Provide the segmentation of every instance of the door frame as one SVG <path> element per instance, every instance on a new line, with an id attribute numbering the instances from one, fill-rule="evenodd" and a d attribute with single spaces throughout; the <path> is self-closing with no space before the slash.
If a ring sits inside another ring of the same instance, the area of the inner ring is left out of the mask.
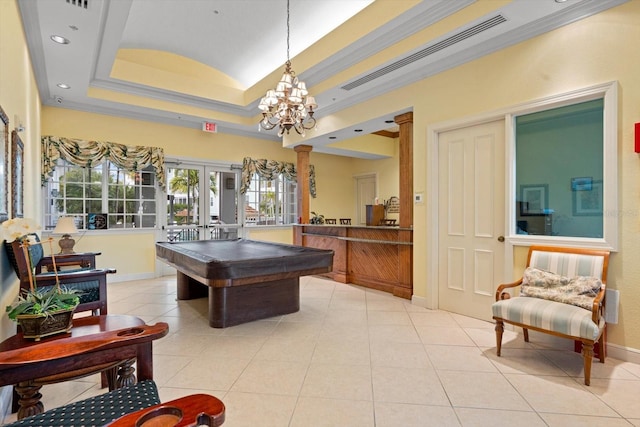
<path id="1" fill-rule="evenodd" d="M 509 181 L 508 176 L 512 171 L 513 157 L 514 153 L 508 147 L 509 135 L 513 129 L 510 120 L 510 115 L 503 112 L 491 112 L 480 115 L 460 118 L 433 124 L 427 127 L 427 144 L 431 148 L 427 150 L 427 163 L 429 167 L 428 175 L 430 200 L 439 200 L 439 172 L 438 168 L 439 150 L 438 151 L 440 133 L 446 132 L 479 125 L 504 119 L 505 135 L 505 186 L 504 190 L 505 204 L 505 220 L 503 234 L 505 236 L 503 282 L 513 275 L 513 245 L 508 238 L 509 217 L 510 211 L 507 203 L 509 194 Z M 428 283 L 424 305 L 427 309 L 439 309 L 439 282 L 438 267 L 439 241 L 438 236 L 439 224 L 437 203 L 431 203 L 427 211 L 427 275 Z"/>

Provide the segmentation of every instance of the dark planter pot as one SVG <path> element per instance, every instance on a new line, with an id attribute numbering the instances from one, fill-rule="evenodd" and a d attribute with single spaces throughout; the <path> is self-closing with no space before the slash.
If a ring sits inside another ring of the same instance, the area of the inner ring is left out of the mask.
<path id="1" fill-rule="evenodd" d="M 24 314 L 18 315 L 16 319 L 21 328 L 24 338 L 33 338 L 37 341 L 44 337 L 56 334 L 69 332 L 72 326 L 72 321 L 74 309 L 68 309 L 55 312 L 48 315 L 40 314 L 35 315 L 31 314 Z"/>

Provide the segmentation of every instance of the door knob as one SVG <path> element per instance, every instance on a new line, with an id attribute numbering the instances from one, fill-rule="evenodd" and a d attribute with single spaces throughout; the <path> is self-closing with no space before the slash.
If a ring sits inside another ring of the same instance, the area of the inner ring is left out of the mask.
<path id="1" fill-rule="evenodd" d="M 500 236 L 496 239 L 500 242 L 504 242 L 505 240 L 504 236 Z"/>

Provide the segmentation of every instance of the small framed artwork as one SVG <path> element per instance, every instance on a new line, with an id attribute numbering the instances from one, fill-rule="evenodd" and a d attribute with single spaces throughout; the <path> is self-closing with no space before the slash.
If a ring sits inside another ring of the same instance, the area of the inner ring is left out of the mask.
<path id="1" fill-rule="evenodd" d="M 571 179 L 571 191 L 588 191 L 592 190 L 593 180 L 591 177 L 577 177 Z"/>
<path id="2" fill-rule="evenodd" d="M 572 193 L 572 214 L 575 216 L 601 216 L 603 213 L 603 188 L 601 179 L 592 182 L 591 190 L 585 191 L 577 191 Z"/>
<path id="3" fill-rule="evenodd" d="M 12 218 L 22 218 L 24 215 L 24 188 L 23 184 L 24 150 L 24 145 L 19 136 L 18 132 L 14 130 L 12 133 L 12 142 L 11 163 L 12 179 L 11 183 L 12 189 Z"/>
<path id="4" fill-rule="evenodd" d="M 88 213 L 88 225 L 87 230 L 100 230 L 108 228 L 107 219 L 107 213 Z"/>
<path id="5" fill-rule="evenodd" d="M 522 216 L 531 215 L 537 215 L 544 214 L 548 208 L 548 184 L 536 184 L 532 185 L 520 185 L 520 208 Z"/>
<path id="6" fill-rule="evenodd" d="M 0 135 L 0 223 L 8 219 L 8 181 L 9 151 L 9 121 L 8 117 L 1 106 L 0 109 L 0 120 L 1 124 Z"/>

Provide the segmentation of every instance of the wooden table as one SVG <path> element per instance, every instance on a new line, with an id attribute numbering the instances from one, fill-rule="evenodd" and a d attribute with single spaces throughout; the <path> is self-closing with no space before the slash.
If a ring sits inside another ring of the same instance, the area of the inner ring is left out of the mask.
<path id="1" fill-rule="evenodd" d="M 269 317 L 296 312 L 299 308 L 299 276 L 329 273 L 332 267 L 334 251 L 242 239 L 217 241 L 163 242 L 156 243 L 156 257 L 177 269 L 177 299 L 189 299 L 206 295 L 207 288 L 201 285 L 208 285 L 209 309 L 209 323 L 211 327 L 222 328 Z"/>
<path id="2" fill-rule="evenodd" d="M 102 315 L 74 319 L 71 332 L 45 338 L 38 342 L 23 338 L 21 332 L 0 343 L 0 386 L 16 385 L 16 390 L 20 398 L 19 403 L 18 419 L 37 414 L 44 410 L 39 391 L 42 385 L 78 378 L 106 370 L 110 389 L 134 383 L 136 379 L 131 365 L 137 360 L 137 375 L 139 380 L 153 379 L 152 341 L 165 336 L 168 332 L 168 325 L 163 322 L 148 326 L 138 317 L 122 315 Z"/>
<path id="3" fill-rule="evenodd" d="M 101 252 L 81 252 L 83 253 L 63 254 L 54 254 L 57 268 L 60 270 L 62 267 L 75 266 L 79 268 L 96 268 L 96 256 L 101 255 Z M 52 260 L 48 257 L 42 260 L 36 267 L 36 272 L 37 274 L 41 273 L 43 267 L 47 271 L 52 272 L 54 269 Z"/>

